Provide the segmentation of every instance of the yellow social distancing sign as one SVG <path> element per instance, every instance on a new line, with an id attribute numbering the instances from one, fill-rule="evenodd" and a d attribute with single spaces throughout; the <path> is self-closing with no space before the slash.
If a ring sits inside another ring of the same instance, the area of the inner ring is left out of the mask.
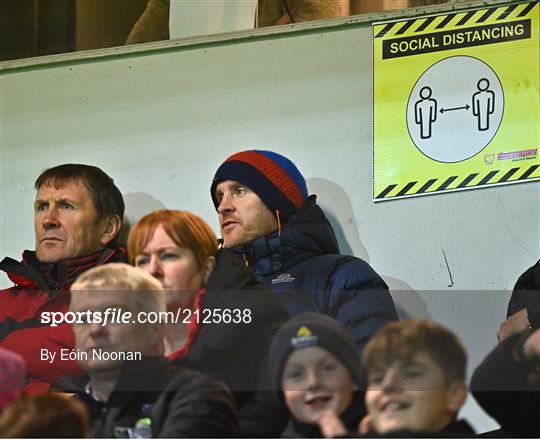
<path id="1" fill-rule="evenodd" d="M 433 16 L 374 24 L 374 160 L 373 201 L 381 201 L 444 192 L 540 180 L 539 144 L 540 140 L 539 35 L 540 4 L 534 1 Z"/>

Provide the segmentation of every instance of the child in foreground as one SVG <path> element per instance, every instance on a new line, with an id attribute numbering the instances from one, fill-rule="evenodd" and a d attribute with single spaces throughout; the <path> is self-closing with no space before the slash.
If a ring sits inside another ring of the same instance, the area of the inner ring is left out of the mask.
<path id="1" fill-rule="evenodd" d="M 419 320 L 409 320 L 388 324 L 369 341 L 362 355 L 362 365 L 368 382 L 365 400 L 368 413 L 359 426 L 360 434 L 366 437 L 471 437 L 476 434 L 467 422 L 462 420 L 458 421 L 456 416 L 467 398 L 467 388 L 465 383 L 467 358 L 464 349 L 454 334 L 437 324 Z M 326 411 L 319 421 L 321 430 L 326 437 L 346 435 L 345 427 L 341 426 L 332 411 Z"/>
<path id="2" fill-rule="evenodd" d="M 313 438 L 322 436 L 317 423 L 326 410 L 330 409 L 339 416 L 340 422 L 349 429 L 355 429 L 365 412 L 360 391 L 363 383 L 358 355 L 351 337 L 335 320 L 319 313 L 307 312 L 296 316 L 284 325 L 276 334 L 273 340 L 270 356 L 271 361 L 270 370 L 275 391 L 281 403 L 285 402 L 293 416 L 282 436 L 288 438 Z"/>

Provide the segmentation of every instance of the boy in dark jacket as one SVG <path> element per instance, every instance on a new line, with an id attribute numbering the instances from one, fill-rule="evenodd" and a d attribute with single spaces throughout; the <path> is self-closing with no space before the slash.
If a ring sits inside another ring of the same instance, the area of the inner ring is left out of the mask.
<path id="1" fill-rule="evenodd" d="M 241 255 L 260 283 L 271 289 L 292 317 L 307 311 L 320 312 L 334 318 L 351 333 L 358 351 L 362 349 L 372 335 L 386 323 L 398 319 L 396 309 L 385 282 L 368 263 L 359 258 L 340 254 L 336 237 L 331 225 L 321 208 L 316 203 L 316 195 L 308 196 L 305 179 L 292 161 L 281 155 L 270 151 L 252 150 L 237 153 L 229 157 L 216 171 L 211 187 L 211 195 L 218 214 L 224 247 L 237 254 Z"/>
<path id="2" fill-rule="evenodd" d="M 306 312 L 292 319 L 279 330 L 273 340 L 270 355 L 270 372 L 274 390 L 279 401 L 286 404 L 293 417 L 281 437 L 290 438 L 308 438 L 321 437 L 317 422 L 326 410 L 331 409 L 348 429 L 354 429 L 365 414 L 362 398 L 363 379 L 357 354 L 351 337 L 336 321 L 320 313 Z"/>
<path id="3" fill-rule="evenodd" d="M 388 324 L 370 340 L 362 355 L 362 364 L 367 380 L 367 388 L 365 399 L 368 414 L 359 427 L 362 435 L 369 437 L 474 437 L 474 432 L 467 422 L 455 419 L 467 396 L 467 389 L 465 384 L 466 362 L 466 353 L 455 335 L 437 324 L 419 320 L 408 320 L 402 322 Z M 325 435 L 330 437 L 346 433 L 330 412 L 320 419 L 321 428 Z"/>
<path id="4" fill-rule="evenodd" d="M 180 364 L 173 366 L 163 355 L 163 326 L 156 317 L 165 316 L 165 295 L 160 283 L 144 271 L 127 265 L 114 263 L 87 271 L 73 284 L 70 310 L 77 318 L 74 327 L 77 360 L 88 374 L 74 378 L 63 378 L 57 382 L 57 388 L 77 393 L 90 413 L 90 437 L 144 438 L 153 437 L 230 437 L 237 432 L 237 419 L 232 396 L 223 383 L 209 378 Z"/>

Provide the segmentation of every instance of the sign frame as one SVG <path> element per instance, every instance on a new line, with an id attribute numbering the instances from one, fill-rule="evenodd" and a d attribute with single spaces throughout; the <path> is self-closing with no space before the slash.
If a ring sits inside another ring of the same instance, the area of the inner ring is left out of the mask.
<path id="1" fill-rule="evenodd" d="M 540 180 L 540 62 L 539 38 L 540 6 L 537 0 L 485 7 L 373 23 L 373 201 L 377 202 Z M 443 91 L 445 78 L 456 85 L 457 94 Z M 458 66 L 466 66 L 471 75 L 452 75 Z M 399 68 L 404 73 L 394 85 L 390 82 Z M 520 108 L 525 105 L 528 110 L 524 119 L 521 115 Z M 508 63 L 508 53 L 512 53 L 512 59 L 520 58 L 513 63 Z M 459 127 L 456 136 L 452 135 L 454 128 Z M 430 122 L 435 109 L 436 120 Z M 425 84 L 434 84 L 433 91 Z M 460 96 L 461 102 L 453 102 Z"/>

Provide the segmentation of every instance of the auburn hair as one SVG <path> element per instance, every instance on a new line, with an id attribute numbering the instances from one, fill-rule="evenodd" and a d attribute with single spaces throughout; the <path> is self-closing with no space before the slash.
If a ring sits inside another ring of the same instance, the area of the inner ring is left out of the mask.
<path id="1" fill-rule="evenodd" d="M 209 256 L 216 257 L 218 250 L 217 237 L 210 227 L 202 218 L 188 211 L 172 210 L 157 210 L 140 219 L 131 229 L 128 238 L 128 258 L 130 263 L 134 266 L 137 255 L 141 253 L 154 234 L 158 226 L 161 226 L 176 245 L 180 247 L 186 247 L 192 251 L 200 268 L 204 268 Z"/>

